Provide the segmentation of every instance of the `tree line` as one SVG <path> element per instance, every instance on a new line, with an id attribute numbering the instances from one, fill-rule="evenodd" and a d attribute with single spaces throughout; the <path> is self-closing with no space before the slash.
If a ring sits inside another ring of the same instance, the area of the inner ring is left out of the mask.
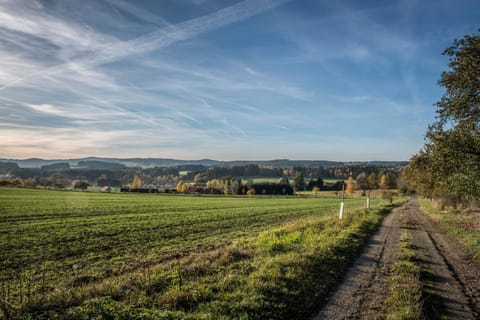
<path id="1" fill-rule="evenodd" d="M 404 175 L 410 180 L 410 184 L 420 193 L 430 198 L 438 200 L 441 207 L 465 208 L 471 206 L 480 199 L 480 37 L 477 33 L 454 40 L 453 44 L 442 53 L 449 58 L 447 70 L 442 73 L 438 84 L 446 90 L 436 105 L 436 121 L 428 127 L 423 148 L 411 158 L 409 164 L 404 171 Z"/>
<path id="2" fill-rule="evenodd" d="M 72 168 L 63 164 L 48 165 L 41 168 L 21 168 L 15 163 L 0 162 L 0 180 L 0 184 L 6 184 L 23 185 L 32 187 L 37 186 L 57 188 L 65 188 L 71 186 L 74 181 L 81 181 L 93 186 L 102 186 L 119 187 L 131 184 L 136 176 L 140 177 L 142 181 L 142 186 L 160 186 L 174 188 L 179 181 L 192 182 L 201 185 L 215 179 L 222 179 L 226 177 L 233 177 L 237 179 L 268 178 L 280 179 L 284 182 L 292 181 L 296 190 L 310 190 L 316 186 L 323 190 L 341 190 L 341 186 L 324 184 L 322 179 L 346 179 L 352 174 L 355 178 L 360 174 L 374 174 L 379 178 L 385 171 L 396 177 L 400 174 L 400 167 L 388 168 L 373 166 L 363 166 L 359 165 L 327 168 L 323 167 L 316 168 L 308 167 L 280 168 L 263 167 L 253 164 L 241 166 L 223 167 L 207 167 L 196 165 L 185 165 L 174 167 L 139 168 L 131 167 L 118 167 L 114 169 L 97 169 L 101 166 L 95 164 L 95 168 L 91 169 L 83 167 Z"/>

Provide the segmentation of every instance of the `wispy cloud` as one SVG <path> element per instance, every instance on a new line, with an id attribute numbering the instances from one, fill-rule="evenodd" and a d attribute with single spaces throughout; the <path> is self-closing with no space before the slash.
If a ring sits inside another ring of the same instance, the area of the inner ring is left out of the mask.
<path id="1" fill-rule="evenodd" d="M 59 116 L 67 116 L 70 114 L 69 113 L 56 107 L 48 104 L 46 104 L 36 105 L 34 104 L 29 106 L 32 110 L 43 113 Z"/>
<path id="2" fill-rule="evenodd" d="M 171 25 L 168 21 L 161 17 L 155 14 L 153 14 L 149 11 L 123 0 L 104 0 L 114 7 L 116 7 L 142 20 L 153 24 L 160 28 L 167 27 L 165 26 L 171 27 Z"/>
<path id="3" fill-rule="evenodd" d="M 17 79 L 0 87 L 1 90 L 31 78 L 55 74 L 77 69 L 90 68 L 122 59 L 131 56 L 164 48 L 178 41 L 186 40 L 195 36 L 248 18 L 275 7 L 288 0 L 246 0 L 236 4 L 207 15 L 174 25 L 170 25 L 135 39 L 126 41 L 109 41 L 105 39 L 100 40 L 93 34 L 89 33 L 82 35 L 74 28 L 53 18 L 45 16 L 45 21 L 41 23 L 33 22 L 27 18 L 17 18 L 12 14 L 0 13 L 1 26 L 10 30 L 29 34 L 36 37 L 42 37 L 63 48 L 68 46 L 63 45 L 74 39 L 79 51 L 83 49 L 87 50 L 86 54 L 79 57 L 69 57 L 65 63 L 47 68 Z M 66 56 L 73 56 L 72 52 Z M 38 18 L 32 21 L 39 21 Z"/>

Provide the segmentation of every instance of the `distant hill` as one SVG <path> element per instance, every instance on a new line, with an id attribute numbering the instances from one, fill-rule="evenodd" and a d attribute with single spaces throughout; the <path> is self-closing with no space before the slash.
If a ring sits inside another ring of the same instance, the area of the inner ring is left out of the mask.
<path id="1" fill-rule="evenodd" d="M 285 159 L 263 160 L 245 160 L 223 161 L 209 159 L 191 160 L 185 160 L 162 158 L 112 158 L 86 157 L 88 158 L 70 159 L 60 159 L 46 160 L 37 158 L 23 159 L 0 159 L 0 163 L 9 163 L 8 165 L 16 164 L 20 167 L 25 168 L 40 168 L 43 166 L 48 166 L 63 163 L 64 166 L 67 162 L 71 168 L 80 167 L 85 167 L 91 169 L 107 169 L 116 170 L 127 167 L 139 167 L 143 168 L 154 167 L 169 167 L 191 165 L 198 165 L 208 167 L 221 167 L 242 166 L 250 164 L 255 164 L 261 166 L 282 168 L 305 167 L 339 167 L 357 165 L 370 165 L 388 167 L 399 167 L 409 163 L 405 161 L 369 161 L 347 162 L 320 160 L 293 160 Z"/>
<path id="2" fill-rule="evenodd" d="M 110 162 L 95 160 L 80 160 L 82 161 L 78 161 L 77 167 L 80 168 L 86 169 L 105 170 L 119 170 L 127 168 L 127 166 L 123 164 L 114 162 Z"/>
<path id="3" fill-rule="evenodd" d="M 0 169 L 15 169 L 19 167 L 17 163 L 15 162 L 1 162 L 0 160 Z"/>
<path id="4" fill-rule="evenodd" d="M 61 171 L 70 169 L 70 166 L 68 162 L 58 162 L 60 163 L 56 163 L 44 165 L 41 166 L 41 169 L 47 171 Z"/>

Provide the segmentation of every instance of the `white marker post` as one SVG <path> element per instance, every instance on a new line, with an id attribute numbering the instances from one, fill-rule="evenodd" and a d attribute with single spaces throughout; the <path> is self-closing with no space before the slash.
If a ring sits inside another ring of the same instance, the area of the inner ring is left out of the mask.
<path id="1" fill-rule="evenodd" d="M 368 191 L 368 193 L 366 203 L 366 208 L 367 210 L 370 209 L 370 191 Z"/>
<path id="2" fill-rule="evenodd" d="M 342 182 L 342 201 L 340 207 L 339 215 L 339 219 L 343 219 L 344 207 L 344 199 L 345 185 L 343 180 Z"/>

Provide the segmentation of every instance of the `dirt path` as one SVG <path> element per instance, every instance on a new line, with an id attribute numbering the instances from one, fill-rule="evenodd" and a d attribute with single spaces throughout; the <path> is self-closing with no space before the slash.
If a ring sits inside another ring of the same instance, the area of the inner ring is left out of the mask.
<path id="1" fill-rule="evenodd" d="M 417 254 L 425 271 L 422 278 L 424 285 L 424 312 L 429 319 L 437 319 L 441 317 L 448 319 L 480 319 L 480 269 L 464 257 L 463 250 L 447 236 L 443 232 L 439 226 L 425 215 L 424 216 L 416 205 L 407 217 L 407 224 L 413 237 L 414 243 L 417 248 Z"/>
<path id="2" fill-rule="evenodd" d="M 387 281 L 391 267 L 395 261 L 395 254 L 398 248 L 401 231 L 406 229 L 412 234 L 414 245 L 423 270 L 422 277 L 424 284 L 423 296 L 425 319 L 480 319 L 480 270 L 462 256 L 462 251 L 441 231 L 439 227 L 421 212 L 414 198 L 402 207 L 394 209 L 390 214 L 386 216 L 377 232 L 369 241 L 364 251 L 348 272 L 342 283 L 335 292 L 328 300 L 322 310 L 312 318 L 313 320 L 328 319 L 383 319 L 386 313 L 384 301 L 388 293 L 388 285 Z"/>

